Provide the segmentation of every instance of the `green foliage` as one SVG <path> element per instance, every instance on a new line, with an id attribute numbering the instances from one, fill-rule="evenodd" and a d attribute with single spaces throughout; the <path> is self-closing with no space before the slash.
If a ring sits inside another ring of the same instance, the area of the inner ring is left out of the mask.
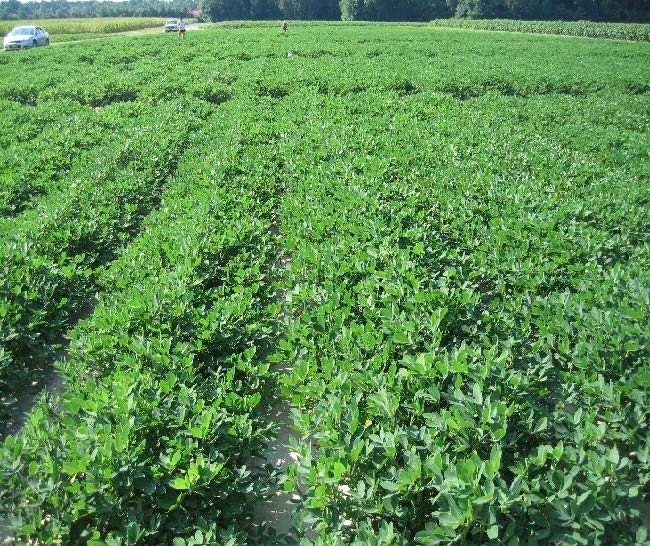
<path id="1" fill-rule="evenodd" d="M 107 155 L 107 151 L 115 147 L 115 142 L 108 137 L 126 121 L 121 110 L 111 109 L 103 115 L 97 115 L 93 107 L 70 100 L 58 100 L 53 103 L 34 105 L 36 119 L 54 121 L 40 125 L 21 125 L 16 131 L 13 127 L 14 120 L 7 120 L 4 130 L 12 135 L 0 155 L 0 170 L 3 174 L 0 189 L 0 216 L 15 216 L 30 206 L 40 195 L 52 191 L 58 182 L 80 163 L 86 168 L 89 163 L 103 162 Z M 35 95 L 12 96 L 19 100 L 36 101 Z M 108 145 L 100 146 L 107 139 Z"/>
<path id="2" fill-rule="evenodd" d="M 326 20 L 425 21 L 434 18 L 458 17 L 465 18 L 499 18 L 533 20 L 569 20 L 649 22 L 650 6 L 647 0 L 202 0 L 198 2 L 191 0 L 125 0 L 117 3 L 104 0 L 87 0 L 82 3 L 68 0 L 31 1 L 6 0 L 0 3 L 0 20 L 34 19 L 50 19 L 58 17 L 149 17 L 188 16 L 200 3 L 204 16 L 215 21 L 248 19 L 261 20 L 284 18 L 310 20 Z"/>
<path id="3" fill-rule="evenodd" d="M 533 33 L 551 34 L 586 37 L 650 42 L 650 24 L 645 24 L 604 23 L 585 21 L 572 22 L 554 21 L 530 21 L 503 19 L 471 20 L 465 19 L 438 19 L 431 22 L 434 26 L 480 30 Z M 494 15 L 494 13 L 486 11 L 469 1 L 458 5 L 458 10 L 463 9 L 459 16 L 479 18 Z"/>
<path id="4" fill-rule="evenodd" d="M 344 21 L 352 21 L 360 19 L 363 19 L 363 10 L 364 4 L 363 0 L 341 0 L 340 4 L 341 12 L 341 19 Z"/>
<path id="5" fill-rule="evenodd" d="M 160 22 L 160 17 L 171 17 L 188 16 L 193 8 L 197 8 L 197 3 L 193 0 L 166 0 L 162 2 L 158 0 L 124 0 L 118 3 L 105 0 L 86 0 L 82 3 L 66 0 L 51 0 L 44 2 L 29 0 L 22 2 L 15 0 L 3 0 L 0 4 L 0 20 L 19 20 L 23 19 L 32 20 L 38 19 L 77 18 L 113 18 L 117 22 L 115 18 L 138 17 L 136 18 L 155 17 Z M 92 20 L 87 22 L 92 25 Z"/>
<path id="6" fill-rule="evenodd" d="M 298 459 L 277 481 L 300 498 L 296 520 L 303 544 L 644 544 L 650 474 L 648 420 L 650 252 L 647 44 L 436 29 L 428 25 L 291 25 L 290 32 L 238 23 L 176 37 L 118 38 L 0 55 L 1 171 L 0 364 L 5 382 L 30 375 L 34 360 L 68 334 L 70 357 L 57 363 L 65 382 L 61 393 L 40 399 L 23 430 L 0 446 L 0 525 L 22 544 L 248 544 L 252 506 L 278 479 L 258 462 L 272 436 L 269 401 L 283 395 L 292 406 Z M 90 316 L 76 323 L 76 316 L 88 301 L 96 304 Z M 73 152 L 67 134 L 82 148 Z"/>
<path id="7" fill-rule="evenodd" d="M 160 116 L 160 109 L 150 108 L 134 125 L 126 124 L 117 134 L 117 139 L 99 148 L 97 156 L 81 157 L 76 169 L 67 174 L 63 181 L 50 180 L 52 187 L 33 208 L 14 218 L 8 218 L 0 227 L 3 236 L 1 244 L 3 256 L 0 287 L 0 342 L 6 355 L 12 355 L 13 364 L 5 363 L 0 370 L 0 392 L 13 388 L 16 377 L 20 378 L 24 367 L 59 336 L 78 308 L 94 293 L 97 272 L 137 230 L 141 220 L 157 201 L 169 176 L 173 174 L 190 132 L 201 117 L 201 104 L 186 111 L 193 121 L 179 129 L 175 109 L 185 106 L 180 102 Z M 91 101 L 110 102 L 104 90 L 100 90 L 101 99 L 95 99 L 95 89 L 87 89 L 92 97 Z M 144 113 L 141 108 L 129 108 L 131 116 L 136 111 Z"/>
<path id="8" fill-rule="evenodd" d="M 304 114 L 296 128 L 305 143 L 328 142 L 328 149 L 309 146 L 292 148 L 296 178 L 284 200 L 283 228 L 291 255 L 289 309 L 291 320 L 281 356 L 292 363 L 292 372 L 284 380 L 285 394 L 299 410 L 294 423 L 302 435 L 302 459 L 289 473 L 291 487 L 303 493 L 304 528 L 314 527 L 324 545 L 346 540 L 381 544 L 385 533 L 395 533 L 394 543 L 526 543 L 633 544 L 643 531 L 641 518 L 648 481 L 648 399 L 643 387 L 648 371 L 649 323 L 643 312 L 648 296 L 648 239 L 642 226 L 648 225 L 648 177 L 625 176 L 627 157 L 604 164 L 594 159 L 587 140 L 566 139 L 566 127 L 582 126 L 590 99 L 571 99 L 562 110 L 563 126 L 539 134 L 538 124 L 559 107 L 557 97 L 514 99 L 492 95 L 461 103 L 437 96 L 415 94 L 405 100 L 369 94 L 330 104 L 326 116 Z M 640 158 L 644 154 L 633 133 L 616 132 Z M 596 136 L 609 124 L 608 116 L 590 113 Z M 564 159 L 549 165 L 559 147 Z M 525 104 L 525 122 L 518 111 Z"/>
<path id="9" fill-rule="evenodd" d="M 101 294 L 93 315 L 73 329 L 69 360 L 61 363 L 67 389 L 55 403 L 42 402 L 33 412 L 21 436 L 7 439 L 2 450 L 2 504 L 9 528 L 25 539 L 96 544 L 170 543 L 175 539 L 194 537 L 193 544 L 225 544 L 244 543 L 236 524 L 246 518 L 248 506 L 261 492 L 248 465 L 264 446 L 269 432 L 257 408 L 269 372 L 262 355 L 273 331 L 277 307 L 269 305 L 274 288 L 267 267 L 276 253 L 268 232 L 275 195 L 273 180 L 248 177 L 249 169 L 234 177 L 227 175 L 242 165 L 234 150 L 249 151 L 259 166 L 260 144 L 246 145 L 246 134 L 237 137 L 237 126 L 223 116 L 208 121 L 202 142 L 185 153 L 174 182 L 164 196 L 159 210 L 148 217 L 140 235 L 100 277 Z"/>

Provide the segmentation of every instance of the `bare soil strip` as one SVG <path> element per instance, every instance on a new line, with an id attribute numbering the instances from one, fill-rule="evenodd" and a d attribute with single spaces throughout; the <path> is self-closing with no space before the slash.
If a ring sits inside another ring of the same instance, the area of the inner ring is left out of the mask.
<path id="1" fill-rule="evenodd" d="M 273 529 L 276 535 L 285 536 L 289 539 L 294 538 L 292 521 L 291 517 L 295 508 L 298 499 L 295 495 L 289 494 L 277 487 L 277 478 L 286 471 L 288 465 L 297 460 L 298 454 L 290 450 L 288 446 L 291 433 L 291 405 L 283 396 L 277 396 L 270 408 L 269 420 L 278 426 L 277 434 L 273 442 L 269 444 L 264 455 L 264 463 L 272 468 L 272 479 L 273 483 L 270 497 L 260 501 L 254 505 L 253 530 L 260 539 L 269 529 Z M 286 306 L 286 289 L 278 291 L 277 300 L 282 303 L 281 320 L 284 324 L 288 318 Z M 280 272 L 284 272 L 288 267 L 291 260 L 289 256 L 282 254 L 278 261 Z M 283 361 L 274 366 L 273 372 L 278 376 L 291 371 Z M 270 230 L 275 237 L 280 237 L 280 229 L 279 222 L 277 218 L 273 223 Z"/>
<path id="2" fill-rule="evenodd" d="M 30 372 L 34 379 L 14 394 L 16 401 L 11 404 L 7 421 L 0 426 L 0 442 L 7 436 L 15 434 L 23 427 L 38 397 L 43 393 L 52 394 L 60 392 L 63 386 L 62 378 L 55 366 L 56 363 L 68 358 L 68 348 L 70 340 L 68 333 L 62 335 L 56 344 L 60 347 L 48 357 L 35 369 Z M 69 331 L 73 330 L 77 323 L 91 315 L 97 302 L 93 299 L 89 299 L 73 320 Z"/>

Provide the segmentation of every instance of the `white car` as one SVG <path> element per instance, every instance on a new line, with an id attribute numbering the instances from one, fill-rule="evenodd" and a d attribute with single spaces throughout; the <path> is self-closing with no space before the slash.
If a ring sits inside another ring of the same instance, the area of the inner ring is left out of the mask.
<path id="1" fill-rule="evenodd" d="M 45 46 L 49 45 L 49 35 L 42 27 L 34 26 L 19 26 L 11 30 L 3 39 L 3 45 L 5 50 L 20 49 L 41 46 Z"/>
<path id="2" fill-rule="evenodd" d="M 168 19 L 165 23 L 164 28 L 166 33 L 167 32 L 177 32 L 178 30 L 178 21 L 175 19 Z"/>

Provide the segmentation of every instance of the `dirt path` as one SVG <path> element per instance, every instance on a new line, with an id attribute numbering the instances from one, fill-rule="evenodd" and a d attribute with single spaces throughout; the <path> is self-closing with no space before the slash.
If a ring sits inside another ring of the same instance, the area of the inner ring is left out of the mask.
<path id="1" fill-rule="evenodd" d="M 260 538 L 269 527 L 275 530 L 276 535 L 287 535 L 293 539 L 293 526 L 291 517 L 299 498 L 272 486 L 271 495 L 268 499 L 261 500 L 254 505 L 253 531 Z M 264 454 L 265 463 L 271 466 L 276 477 L 284 474 L 289 464 L 297 460 L 298 454 L 290 450 L 288 446 L 291 433 L 291 405 L 283 396 L 277 396 L 272 404 L 269 417 L 270 421 L 278 425 L 277 436 L 268 446 Z M 281 315 L 281 320 L 284 325 L 288 319 L 286 304 L 286 289 L 277 292 L 277 300 L 282 302 Z M 284 254 L 279 257 L 278 263 L 280 271 L 284 272 L 289 267 L 291 260 L 288 255 Z M 276 365 L 272 371 L 279 376 L 291 371 L 286 362 L 281 362 Z M 279 220 L 274 220 L 270 232 L 276 237 L 280 238 L 280 231 Z"/>
<path id="2" fill-rule="evenodd" d="M 59 361 L 67 357 L 67 349 L 63 348 L 55 352 L 51 359 L 40 368 L 33 370 L 34 377 L 37 377 L 26 385 L 18 392 L 14 393 L 15 401 L 2 401 L 7 406 L 8 414 L 0 432 L 0 442 L 7 436 L 15 434 L 23 427 L 36 400 L 39 395 L 44 392 L 53 393 L 60 392 L 62 385 L 62 380 L 57 370 L 53 367 L 54 363 Z"/>
<path id="3" fill-rule="evenodd" d="M 298 461 L 300 454 L 289 447 L 291 437 L 293 433 L 292 404 L 278 393 L 270 407 L 269 420 L 278 426 L 276 437 L 269 444 L 264 454 L 264 462 L 273 469 L 271 492 L 269 497 L 258 502 L 253 507 L 253 520 L 252 524 L 253 538 L 264 544 L 298 544 L 298 535 L 292 519 L 293 514 L 303 498 L 294 492 L 288 493 L 278 487 L 277 479 L 286 474 L 287 466 Z M 286 325 L 290 318 L 286 301 L 287 287 L 277 293 L 276 298 L 281 304 L 281 322 Z M 291 366 L 286 362 L 280 362 L 271 369 L 278 377 L 291 372 Z M 278 262 L 279 269 L 282 275 L 291 266 L 291 257 L 285 253 L 281 255 Z M 275 219 L 270 231 L 278 239 L 281 233 L 279 220 Z M 307 538 L 315 541 L 316 535 L 310 529 L 306 529 Z M 312 449 L 316 447 L 312 439 Z"/>
<path id="4" fill-rule="evenodd" d="M 131 36 L 140 36 L 166 34 L 162 27 L 150 27 L 150 28 L 111 33 L 99 34 L 95 37 L 76 40 L 57 42 L 52 43 L 51 46 L 61 46 L 83 42 L 90 42 L 118 37 Z M 185 27 L 189 31 L 203 30 L 206 28 L 204 23 L 190 23 Z M 176 33 L 166 33 L 171 35 L 176 36 Z"/>
<path id="5" fill-rule="evenodd" d="M 292 520 L 292 515 L 300 498 L 294 494 L 287 493 L 276 487 L 273 487 L 269 498 L 260 501 L 254 505 L 254 514 L 253 529 L 261 535 L 267 527 L 273 529 L 277 535 L 287 535 L 287 538 L 295 538 Z M 266 463 L 271 465 L 275 474 L 279 476 L 285 473 L 288 465 L 296 461 L 298 457 L 297 453 L 291 451 L 288 446 L 291 433 L 291 406 L 285 399 L 280 398 L 272 409 L 269 417 L 279 427 L 276 438 L 269 445 L 264 455 Z M 287 369 L 275 371 L 278 373 L 286 373 Z"/>

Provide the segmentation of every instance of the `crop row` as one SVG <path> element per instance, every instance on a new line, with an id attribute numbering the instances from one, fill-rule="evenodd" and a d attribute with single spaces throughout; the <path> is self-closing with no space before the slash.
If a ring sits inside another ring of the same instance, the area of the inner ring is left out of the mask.
<path id="1" fill-rule="evenodd" d="M 434 26 L 480 30 L 516 32 L 549 34 L 634 41 L 650 42 L 650 24 L 630 23 L 608 23 L 585 21 L 570 22 L 566 21 L 534 21 L 503 19 L 490 19 L 484 20 L 460 19 L 441 19 L 430 21 Z"/>
<path id="2" fill-rule="evenodd" d="M 315 532 L 317 544 L 554 543 L 571 544 L 644 543 L 642 520 L 648 504 L 649 276 L 647 44 L 446 31 L 422 27 L 317 25 L 284 35 L 257 28 L 221 28 L 193 34 L 182 44 L 166 36 L 87 43 L 0 56 L 0 127 L 73 124 L 76 114 L 112 134 L 69 162 L 70 171 L 47 180 L 21 204 L 23 211 L 0 220 L 0 326 L 6 358 L 5 382 L 58 341 L 88 299 L 98 301 L 91 316 L 74 326 L 69 358 L 59 363 L 65 380 L 63 392 L 36 405 L 25 428 L 0 448 L 0 521 L 20 542 L 112 544 L 210 544 L 246 542 L 251 504 L 276 485 L 256 461 L 272 434 L 265 415 L 279 379 L 294 412 L 301 457 L 279 481 L 302 498 L 296 518 L 305 544 Z M 0 142 L 29 155 L 29 138 L 8 139 L 4 130 Z M 292 368 L 282 379 L 272 372 L 278 360 Z M 35 146 L 33 162 L 49 165 Z M 7 156 L 4 166 L 22 170 Z"/>
<path id="3" fill-rule="evenodd" d="M 17 120 L 14 125 L 8 124 L 6 131 L 18 133 L 0 154 L 0 216 L 13 216 L 30 207 L 41 195 L 45 195 L 57 187 L 57 183 L 82 165 L 84 170 L 94 170 L 89 165 L 105 162 L 106 158 L 111 156 L 115 147 L 112 134 L 125 135 L 123 126 L 129 124 L 132 130 L 137 123 L 133 115 L 134 108 L 112 108 L 98 112 L 71 101 L 55 101 L 35 108 L 43 110 L 51 109 L 54 121 L 31 127 L 28 120 Z"/>
<path id="4" fill-rule="evenodd" d="M 297 142 L 284 151 L 292 159 L 291 183 L 283 202 L 282 227 L 291 261 L 287 313 L 292 317 L 279 359 L 287 359 L 293 370 L 284 380 L 285 394 L 299 410 L 294 424 L 302 435 L 301 460 L 290 469 L 286 486 L 303 495 L 303 526 L 316 530 L 322 544 L 345 542 L 390 544 L 495 543 L 541 542 L 585 544 L 632 543 L 644 540 L 642 517 L 650 467 L 648 376 L 649 322 L 643 311 L 649 303 L 647 183 L 614 175 L 622 160 L 606 166 L 578 148 L 564 147 L 554 168 L 548 162 L 559 153 L 554 135 L 535 135 L 535 123 L 515 125 L 517 110 L 484 101 L 461 109 L 448 100 L 430 99 L 429 117 L 419 121 L 410 114 L 423 108 L 415 99 L 406 107 L 380 100 L 342 105 L 296 116 Z M 581 112 L 575 109 L 570 122 L 581 123 Z M 591 170 L 595 177 L 581 180 L 580 173 Z M 479 111 L 484 125 L 471 123 Z"/>
<path id="5" fill-rule="evenodd" d="M 263 30 L 253 28 L 208 30 L 193 35 L 185 51 L 165 35 L 134 39 L 120 39 L 120 48 L 102 41 L 68 46 L 54 51 L 37 50 L 2 57 L 8 76 L 0 81 L 0 97 L 30 105 L 66 100 L 98 108 L 117 102 L 140 102 L 155 104 L 191 95 L 217 104 L 236 96 L 283 97 L 309 86 L 324 95 L 345 96 L 371 91 L 392 91 L 404 95 L 426 92 L 442 92 L 464 100 L 490 93 L 525 97 L 547 94 L 577 96 L 618 91 L 625 94 L 644 94 L 648 88 L 646 70 L 641 69 L 647 44 L 614 44 L 604 41 L 571 40 L 572 56 L 563 55 L 566 41 L 542 36 L 533 40 L 526 36 L 463 32 L 461 40 L 456 31 L 438 31 L 425 27 L 384 27 L 391 31 L 388 37 L 376 28 L 319 25 L 297 37 L 260 36 Z M 84 75 L 82 83 L 74 75 L 81 65 Z M 517 62 L 504 65 L 502 57 L 516 58 Z M 401 67 L 398 73 L 386 67 L 397 64 Z M 161 80 L 161 72 L 175 75 Z M 175 70 L 181 62 L 183 71 Z"/>
<path id="6" fill-rule="evenodd" d="M 41 351 L 52 347 L 64 332 L 74 315 L 94 293 L 97 273 L 137 231 L 142 218 L 156 205 L 166 182 L 173 173 L 194 126 L 190 123 L 178 127 L 176 108 L 164 111 L 150 111 L 151 116 L 123 129 L 99 158 L 88 165 L 81 164 L 64 179 L 64 183 L 47 195 L 33 208 L 14 218 L 6 219 L 0 227 L 2 256 L 2 268 L 0 276 L 0 385 L 2 392 L 11 387 L 13 379 L 20 378 L 24 371 L 44 358 Z M 209 111 L 200 102 L 194 108 L 194 124 Z"/>
<path id="7" fill-rule="evenodd" d="M 278 252 L 270 229 L 276 204 L 276 180 L 268 174 L 277 169 L 278 158 L 267 145 L 273 134 L 254 129 L 260 119 L 251 108 L 245 121 L 253 129 L 242 128 L 237 116 L 212 117 L 181 161 L 174 186 L 166 193 L 159 209 L 146 218 L 141 233 L 100 277 L 102 291 L 93 314 L 73 329 L 69 359 L 61 363 L 66 385 L 62 396 L 37 406 L 21 434 L 7 439 L 0 453 L 0 518 L 7 518 L 17 539 L 51 542 L 102 544 L 189 544 L 242 543 L 251 503 L 263 492 L 264 485 L 256 477 L 253 464 L 271 430 L 264 420 L 264 385 L 270 380 L 265 356 L 279 313 L 271 267 Z"/>

